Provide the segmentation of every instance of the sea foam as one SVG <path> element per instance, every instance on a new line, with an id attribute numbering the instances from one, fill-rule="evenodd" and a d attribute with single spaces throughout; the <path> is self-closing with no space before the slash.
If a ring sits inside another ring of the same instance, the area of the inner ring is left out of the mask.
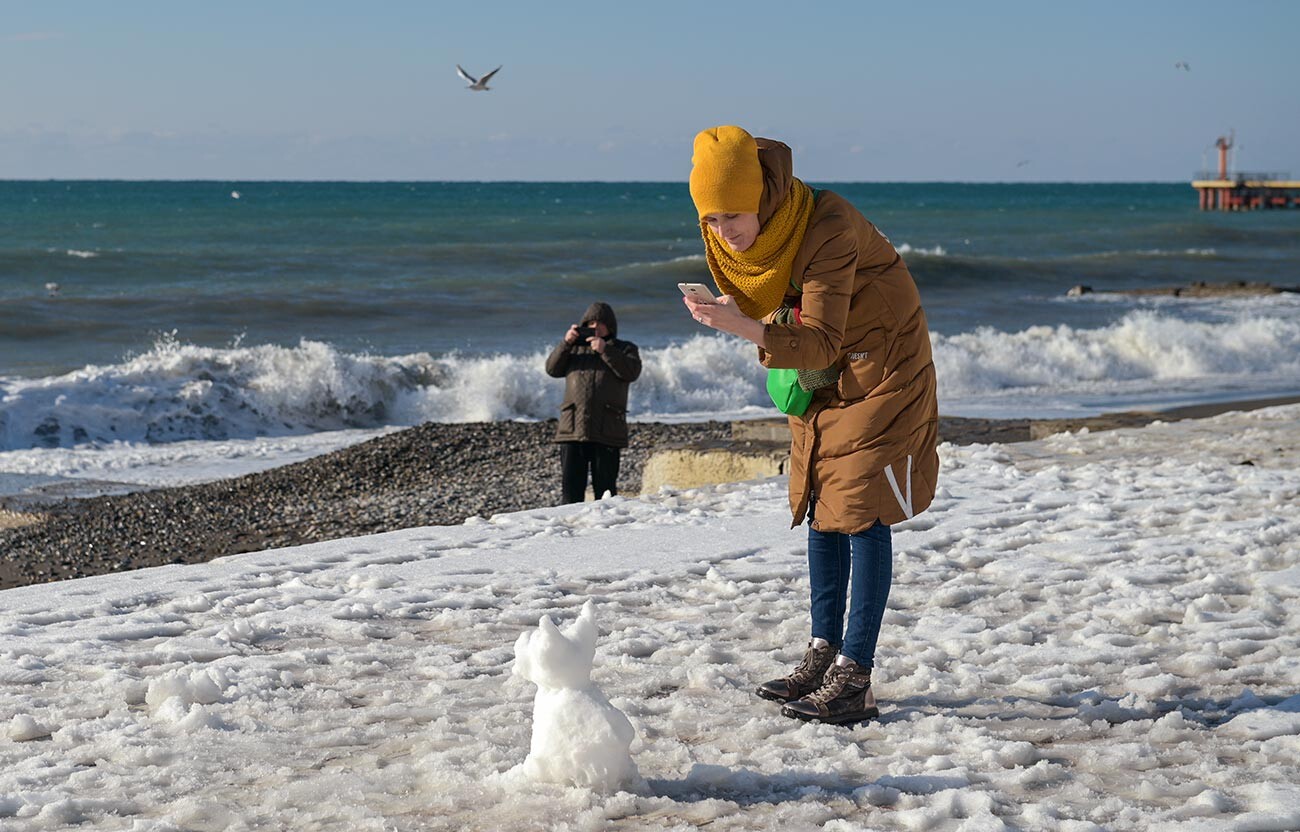
<path id="1" fill-rule="evenodd" d="M 349 429 L 412 425 L 427 421 L 452 422 L 549 419 L 559 411 L 565 384 L 543 372 L 547 348 L 523 353 L 378 356 L 345 353 L 325 343 L 304 340 L 295 346 L 198 347 L 164 339 L 149 351 L 119 364 L 86 367 L 66 375 L 37 379 L 0 379 L 0 450 L 288 436 Z M 1297 386 L 1300 376 L 1300 320 L 1260 315 L 1246 310 L 1214 322 L 1193 321 L 1142 308 L 1105 327 L 1034 326 L 1013 333 L 987 328 L 951 335 L 931 334 L 943 412 L 960 416 L 966 403 L 1014 393 L 1014 416 L 1035 408 L 1035 399 L 1058 401 L 1083 393 L 1093 411 L 1108 409 L 1108 396 L 1175 383 L 1180 390 L 1207 389 L 1230 378 L 1233 393 Z M 642 350 L 643 372 L 631 389 L 628 414 L 635 420 L 703 420 L 776 415 L 764 389 L 765 374 L 753 345 L 736 338 L 700 335 L 667 347 Z"/>
<path id="2" fill-rule="evenodd" d="M 913 247 L 909 243 L 903 242 L 896 246 L 896 251 L 901 255 L 907 255 L 911 254 L 923 256 L 936 257 L 943 257 L 947 256 L 947 251 L 940 245 L 936 245 L 930 248 L 920 247 Z"/>
<path id="3" fill-rule="evenodd" d="M 1137 309 L 1111 325 L 1094 329 L 1080 329 L 1067 326 L 1035 326 L 1016 332 L 1002 332 L 986 328 L 951 336 L 932 336 L 935 360 L 942 391 L 947 396 L 1031 387 L 1064 391 L 1081 384 L 1133 381 L 1192 380 L 1226 375 L 1300 378 L 1300 321 L 1246 314 L 1224 322 L 1198 322 Z"/>

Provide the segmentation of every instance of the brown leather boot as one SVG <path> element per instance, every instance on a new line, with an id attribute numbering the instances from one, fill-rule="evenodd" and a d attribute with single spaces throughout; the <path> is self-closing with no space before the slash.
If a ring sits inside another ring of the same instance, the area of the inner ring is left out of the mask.
<path id="1" fill-rule="evenodd" d="M 803 697 L 787 703 L 780 712 L 787 717 L 833 724 L 852 723 L 876 718 L 879 714 L 871 684 L 871 669 L 862 667 L 843 656 L 838 656 L 827 671 L 821 687 Z"/>
<path id="2" fill-rule="evenodd" d="M 832 646 L 825 639 L 814 638 L 810 642 L 802 660 L 793 672 L 789 676 L 761 683 L 756 692 L 759 697 L 776 701 L 785 702 L 802 697 L 818 689 L 822 684 L 824 676 L 835 658 L 836 648 Z"/>

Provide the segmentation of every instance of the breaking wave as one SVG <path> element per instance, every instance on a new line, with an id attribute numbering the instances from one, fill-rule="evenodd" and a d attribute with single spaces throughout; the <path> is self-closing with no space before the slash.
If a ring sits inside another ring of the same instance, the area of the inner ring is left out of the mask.
<path id="1" fill-rule="evenodd" d="M 945 395 L 979 394 L 1015 388 L 1035 388 L 1064 391 L 1074 388 L 1137 381 L 1188 381 L 1232 376 L 1244 382 L 1253 376 L 1272 379 L 1291 377 L 1300 388 L 1300 320 L 1244 314 L 1225 322 L 1195 322 L 1145 309 L 1131 312 L 1112 325 L 1094 329 L 1079 329 L 1066 326 L 1034 326 L 1018 332 L 1001 332 L 984 327 L 968 333 L 932 337 L 936 366 Z"/>
<path id="2" fill-rule="evenodd" d="M 338 429 L 412 425 L 425 421 L 455 422 L 550 418 L 559 410 L 564 384 L 544 374 L 545 351 L 484 356 L 463 354 L 383 356 L 348 354 L 322 342 L 304 341 L 295 346 L 199 347 L 164 338 L 147 352 L 118 364 L 86 367 L 65 375 L 36 379 L 0 379 L 0 450 L 298 435 Z M 1195 322 L 1149 310 L 1134 310 L 1112 325 L 1091 329 L 1038 326 L 1011 333 L 987 328 L 956 334 L 931 336 L 945 412 L 958 412 L 963 399 L 1017 390 L 1021 402 L 1054 398 L 1084 389 L 1094 402 L 1111 391 L 1176 381 L 1186 388 L 1231 377 L 1236 390 L 1277 385 L 1279 379 L 1300 389 L 1300 320 L 1243 312 L 1227 321 Z M 634 419 L 699 419 L 773 415 L 753 346 L 736 338 L 698 336 L 665 348 L 643 350 L 643 375 L 632 387 L 630 414 Z"/>

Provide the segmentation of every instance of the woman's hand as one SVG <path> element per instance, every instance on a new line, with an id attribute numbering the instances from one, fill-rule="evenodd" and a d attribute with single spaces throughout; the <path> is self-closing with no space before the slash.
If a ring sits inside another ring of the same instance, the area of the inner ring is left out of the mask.
<path id="1" fill-rule="evenodd" d="M 716 304 L 701 303 L 690 297 L 683 297 L 683 301 L 696 321 L 715 329 L 745 338 L 762 348 L 765 329 L 763 324 L 748 317 L 737 307 L 732 296 L 722 295 Z"/>

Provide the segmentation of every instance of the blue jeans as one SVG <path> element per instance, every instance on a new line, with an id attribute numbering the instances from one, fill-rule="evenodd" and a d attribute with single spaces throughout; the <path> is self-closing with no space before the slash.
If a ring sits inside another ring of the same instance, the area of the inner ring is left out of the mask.
<path id="1" fill-rule="evenodd" d="M 892 546 L 889 526 L 877 523 L 865 531 L 853 534 L 822 532 L 809 528 L 808 558 L 811 583 L 812 637 L 824 639 L 839 649 L 839 653 L 868 669 L 874 667 L 874 654 L 891 586 L 892 572 Z M 844 625 L 846 596 L 849 600 L 847 631 Z"/>

